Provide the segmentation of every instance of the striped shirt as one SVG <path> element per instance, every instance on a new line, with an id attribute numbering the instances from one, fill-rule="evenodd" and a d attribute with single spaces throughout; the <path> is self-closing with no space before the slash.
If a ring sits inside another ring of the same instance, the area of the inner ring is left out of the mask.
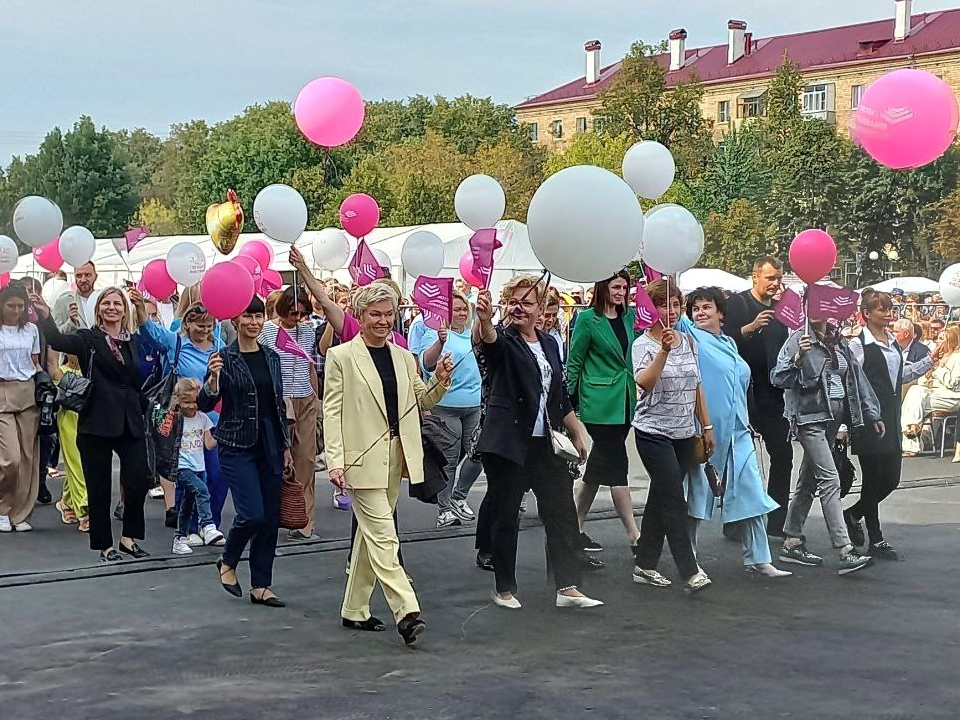
<path id="1" fill-rule="evenodd" d="M 310 361 L 283 351 L 277 348 L 277 341 L 279 326 L 271 321 L 265 323 L 258 340 L 260 344 L 275 351 L 279 357 L 284 396 L 288 398 L 302 398 L 315 394 L 310 380 Z M 312 359 L 316 357 L 316 332 L 310 324 L 304 323 L 299 323 L 296 327 L 286 331 Z"/>
<path id="2" fill-rule="evenodd" d="M 695 352 L 688 337 L 682 333 L 677 333 L 681 343 L 669 353 L 659 380 L 650 393 L 638 388 L 638 398 L 632 425 L 636 429 L 649 434 L 660 435 L 673 439 L 690 438 L 696 434 L 694 417 L 697 389 L 700 382 L 700 373 Z M 632 348 L 633 370 L 635 377 L 650 365 L 656 355 L 660 352 L 661 344 L 647 334 L 642 334 L 635 340 Z"/>
<path id="3" fill-rule="evenodd" d="M 843 353 L 838 349 L 834 354 L 836 358 L 836 370 L 834 367 L 833 355 L 828 354 L 828 360 L 826 366 L 827 375 L 828 397 L 831 399 L 842 399 L 846 396 L 845 383 L 845 377 L 848 370 L 848 364 L 846 358 Z"/>

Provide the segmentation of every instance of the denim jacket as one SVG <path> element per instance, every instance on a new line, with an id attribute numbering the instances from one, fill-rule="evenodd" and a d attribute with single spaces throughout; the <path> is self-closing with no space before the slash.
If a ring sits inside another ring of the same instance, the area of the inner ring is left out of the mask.
<path id="1" fill-rule="evenodd" d="M 198 406 L 201 411 L 208 412 L 214 408 L 218 400 L 223 400 L 219 423 L 212 432 L 219 445 L 237 448 L 250 448 L 255 445 L 260 431 L 258 400 L 252 375 L 240 352 L 238 343 L 234 342 L 220 352 L 224 364 L 220 374 L 218 393 L 212 393 L 208 385 L 209 374 L 198 395 Z M 276 406 L 267 411 L 275 414 L 275 420 L 282 433 L 281 444 L 287 449 L 290 445 L 289 429 L 287 423 L 279 357 L 272 349 L 261 346 L 273 380 Z"/>
<path id="2" fill-rule="evenodd" d="M 797 330 L 790 335 L 781 350 L 775 367 L 771 372 L 771 384 L 784 390 L 785 417 L 795 426 L 834 420 L 829 401 L 826 370 L 829 354 L 826 348 L 815 340 L 813 345 L 801 358 L 799 365 L 793 361 L 799 351 L 799 340 L 804 334 L 804 330 Z M 855 428 L 874 423 L 881 419 L 879 402 L 861 367 L 851 354 L 846 340 L 841 339 L 836 350 L 846 358 L 848 367 L 844 382 L 850 425 Z"/>

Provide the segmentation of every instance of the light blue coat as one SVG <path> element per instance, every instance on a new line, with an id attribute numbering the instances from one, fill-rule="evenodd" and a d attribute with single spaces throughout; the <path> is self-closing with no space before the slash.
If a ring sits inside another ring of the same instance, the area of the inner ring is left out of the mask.
<path id="1" fill-rule="evenodd" d="M 699 329 L 685 317 L 677 324 L 679 329 L 691 335 L 696 340 L 703 388 L 716 442 L 716 448 L 710 460 L 722 479 L 727 471 L 727 484 L 722 507 L 722 522 L 728 523 L 763 515 L 775 509 L 779 506 L 765 491 L 749 426 L 747 403 L 747 391 L 751 377 L 749 367 L 739 355 L 734 340 L 724 335 L 718 335 Z M 718 502 L 711 492 L 703 467 L 699 466 L 687 479 L 688 515 L 701 520 L 711 519 Z"/>

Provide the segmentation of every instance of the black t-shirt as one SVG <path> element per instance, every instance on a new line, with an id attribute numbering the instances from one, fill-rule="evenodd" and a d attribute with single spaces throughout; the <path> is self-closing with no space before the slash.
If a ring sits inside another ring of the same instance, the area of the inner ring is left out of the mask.
<path id="1" fill-rule="evenodd" d="M 624 354 L 626 354 L 628 344 L 628 340 L 626 330 L 622 316 L 619 315 L 614 318 L 607 318 L 610 325 L 620 344 Z"/>
<path id="2" fill-rule="evenodd" d="M 740 354 L 750 367 L 755 397 L 759 395 L 778 395 L 782 397 L 782 392 L 770 384 L 770 371 L 776 364 L 777 357 L 789 334 L 788 329 L 775 318 L 766 326 L 755 332 L 744 336 L 741 332 L 741 328 L 753 322 L 761 312 L 773 310 L 773 304 L 766 305 L 757 300 L 749 289 L 730 297 L 723 322 L 723 331 L 735 340 Z"/>
<path id="3" fill-rule="evenodd" d="M 274 390 L 272 375 L 266 362 L 265 354 L 262 348 L 252 352 L 242 352 L 241 355 L 252 375 L 257 396 L 258 408 L 259 415 L 264 416 L 272 415 L 276 406 L 276 396 Z"/>
<path id="4" fill-rule="evenodd" d="M 389 425 L 394 433 L 399 432 L 398 384 L 389 346 L 385 345 L 381 347 L 373 347 L 367 346 L 381 380 Z"/>

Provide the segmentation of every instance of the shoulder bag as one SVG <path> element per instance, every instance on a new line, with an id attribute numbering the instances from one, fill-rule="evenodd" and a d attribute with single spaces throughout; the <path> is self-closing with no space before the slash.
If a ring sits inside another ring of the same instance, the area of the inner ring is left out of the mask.
<path id="1" fill-rule="evenodd" d="M 60 407 L 80 414 L 85 407 L 92 392 L 93 386 L 91 378 L 95 352 L 92 348 L 89 360 L 88 372 L 86 376 L 81 373 L 65 372 L 57 387 L 57 402 Z"/>

